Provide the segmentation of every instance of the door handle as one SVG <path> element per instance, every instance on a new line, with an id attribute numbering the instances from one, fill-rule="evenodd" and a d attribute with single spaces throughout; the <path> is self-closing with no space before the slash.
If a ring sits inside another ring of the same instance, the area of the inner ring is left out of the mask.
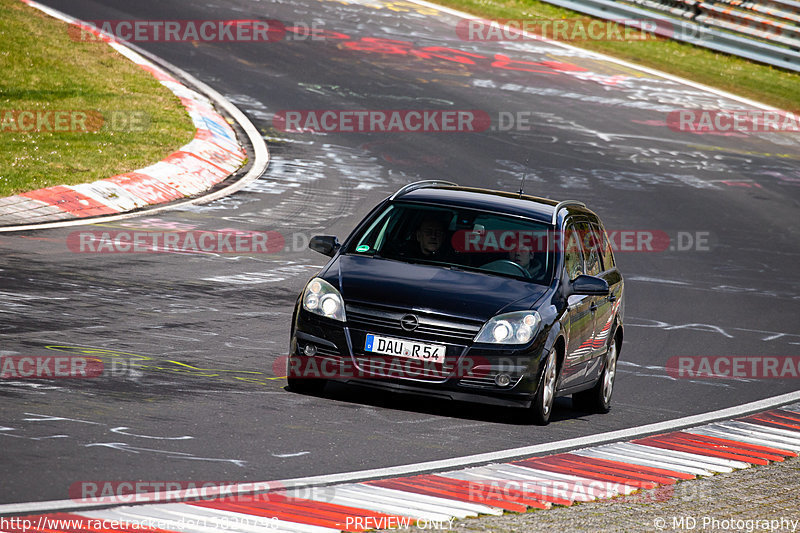
<path id="1" fill-rule="evenodd" d="M 607 301 L 612 302 L 616 301 L 616 296 L 612 293 L 610 293 L 607 298 Z"/>
<path id="2" fill-rule="evenodd" d="M 590 307 L 589 307 L 591 312 L 594 313 L 596 312 L 598 306 L 597 306 L 596 302 L 593 301 L 590 305 Z"/>

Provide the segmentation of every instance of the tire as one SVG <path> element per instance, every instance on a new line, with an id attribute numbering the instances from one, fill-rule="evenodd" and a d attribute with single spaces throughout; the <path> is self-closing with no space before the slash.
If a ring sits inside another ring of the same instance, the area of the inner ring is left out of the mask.
<path id="1" fill-rule="evenodd" d="M 300 393 L 318 393 L 322 391 L 326 383 L 324 379 L 304 378 L 287 378 L 289 391 Z"/>
<path id="2" fill-rule="evenodd" d="M 556 386 L 558 376 L 557 359 L 557 352 L 555 348 L 550 351 L 548 356 L 532 403 L 530 407 L 530 417 L 533 422 L 538 425 L 548 425 L 552 413 L 555 396 Z"/>
<path id="3" fill-rule="evenodd" d="M 616 367 L 618 356 L 618 348 L 616 340 L 613 336 L 610 344 L 605 356 L 604 367 L 600 377 L 595 385 L 590 389 L 572 395 L 573 403 L 573 407 L 577 409 L 594 413 L 609 413 L 611 406 L 611 400 L 616 373 Z"/>

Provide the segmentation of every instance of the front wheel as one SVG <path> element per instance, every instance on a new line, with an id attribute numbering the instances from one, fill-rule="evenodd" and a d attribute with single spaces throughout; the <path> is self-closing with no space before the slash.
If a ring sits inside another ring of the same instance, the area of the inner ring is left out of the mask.
<path id="1" fill-rule="evenodd" d="M 557 357 L 556 350 L 552 349 L 548 355 L 539 385 L 533 401 L 531 405 L 531 416 L 534 422 L 539 425 L 548 425 L 553 408 L 557 378 Z"/>
<path id="2" fill-rule="evenodd" d="M 573 394 L 573 406 L 578 409 L 596 413 L 606 413 L 610 411 L 611 403 L 611 399 L 616 373 L 616 368 L 618 353 L 617 342 L 613 339 L 606 353 L 603 372 L 594 387 L 588 390 Z"/>

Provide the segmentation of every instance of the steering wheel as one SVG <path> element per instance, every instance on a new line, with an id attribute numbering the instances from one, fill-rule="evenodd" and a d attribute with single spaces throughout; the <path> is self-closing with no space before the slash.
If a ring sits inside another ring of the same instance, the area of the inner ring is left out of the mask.
<path id="1" fill-rule="evenodd" d="M 481 269 L 516 275 L 521 275 L 529 280 L 531 277 L 530 273 L 524 267 L 513 261 L 506 259 L 501 259 L 499 260 L 495 260 L 480 267 Z"/>

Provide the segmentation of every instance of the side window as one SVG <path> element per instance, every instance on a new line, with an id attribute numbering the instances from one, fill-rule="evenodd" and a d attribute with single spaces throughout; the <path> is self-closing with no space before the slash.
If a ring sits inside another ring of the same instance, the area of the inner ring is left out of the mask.
<path id="1" fill-rule="evenodd" d="M 375 253 L 376 250 L 380 250 L 384 243 L 387 232 L 391 225 L 395 224 L 393 213 L 395 210 L 394 206 L 391 206 L 375 220 L 352 249 L 350 253 L 354 252 L 363 253 Z"/>
<path id="2" fill-rule="evenodd" d="M 601 241 L 599 240 L 604 270 L 609 270 L 615 268 L 615 261 L 611 242 L 603 228 L 593 224 L 593 229 L 595 229 L 597 235 L 600 237 Z"/>
<path id="3" fill-rule="evenodd" d="M 572 280 L 584 273 L 584 268 L 580 240 L 580 234 L 574 225 L 570 224 L 565 231 L 565 253 L 564 258 L 565 266 L 569 279 Z"/>
<path id="4" fill-rule="evenodd" d="M 603 271 L 600 256 L 600 240 L 588 222 L 582 222 L 577 225 L 582 241 L 585 260 L 585 273 L 592 276 L 596 276 Z"/>

